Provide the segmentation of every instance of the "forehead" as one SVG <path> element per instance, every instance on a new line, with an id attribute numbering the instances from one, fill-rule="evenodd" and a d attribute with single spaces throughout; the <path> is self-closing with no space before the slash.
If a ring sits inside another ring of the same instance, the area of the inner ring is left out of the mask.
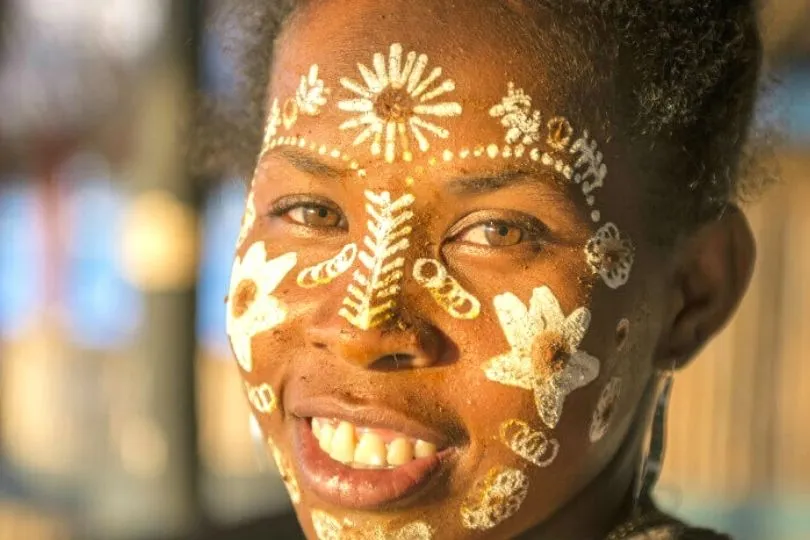
<path id="1" fill-rule="evenodd" d="M 464 111 L 459 115 L 448 114 L 441 121 L 442 127 L 450 131 L 452 143 L 473 145 L 503 139 L 502 127 L 488 113 L 507 93 L 507 85 L 511 82 L 531 98 L 533 106 L 545 120 L 561 114 L 579 125 L 588 119 L 576 95 L 585 62 L 577 49 L 560 42 L 564 37 L 547 13 L 510 8 L 508 2 L 493 2 L 489 0 L 413 2 L 393 0 L 384 3 L 364 0 L 353 1 L 349 11 L 345 2 L 320 0 L 307 4 L 289 23 L 278 41 L 269 96 L 288 95 L 299 86 L 301 76 L 315 63 L 333 101 L 361 97 L 341 84 L 346 79 L 368 88 L 362 69 L 375 73 L 375 56 L 380 56 L 388 72 L 393 44 L 401 44 L 401 69 L 406 70 L 409 53 L 426 61 L 419 82 L 425 82 L 436 70 L 441 71 L 418 98 L 433 103 L 458 103 Z M 314 122 L 301 123 L 323 135 L 324 127 L 337 127 L 345 121 L 347 112 L 336 107 L 325 107 Z M 354 138 L 350 131 L 328 142 L 343 143 Z M 452 85 L 452 91 L 435 94 L 439 85 Z M 428 93 L 434 98 L 425 100 Z"/>

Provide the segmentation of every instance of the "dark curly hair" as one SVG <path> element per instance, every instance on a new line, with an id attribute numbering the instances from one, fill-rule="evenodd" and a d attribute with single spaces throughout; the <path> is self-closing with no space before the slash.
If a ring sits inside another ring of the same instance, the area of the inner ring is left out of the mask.
<path id="1" fill-rule="evenodd" d="M 601 61 L 591 62 L 593 84 L 611 84 L 615 101 L 606 111 L 604 122 L 644 149 L 644 168 L 660 181 L 649 182 L 647 212 L 651 240 L 668 245 L 677 235 L 721 214 L 728 204 L 746 200 L 761 189 L 766 181 L 762 176 L 745 174 L 754 111 L 759 93 L 763 50 L 758 22 L 759 10 L 755 0 L 522 0 L 526 6 L 551 11 L 559 30 L 537 39 L 561 39 L 561 35 L 575 36 L 580 49 Z M 213 136 L 202 136 L 207 164 L 226 164 L 247 176 L 254 165 L 262 136 L 267 85 L 272 62 L 274 42 L 287 18 L 303 0 L 228 0 L 217 15 L 221 33 L 241 36 L 237 49 L 241 70 L 241 100 L 238 106 L 208 108 L 207 125 L 213 126 Z"/>

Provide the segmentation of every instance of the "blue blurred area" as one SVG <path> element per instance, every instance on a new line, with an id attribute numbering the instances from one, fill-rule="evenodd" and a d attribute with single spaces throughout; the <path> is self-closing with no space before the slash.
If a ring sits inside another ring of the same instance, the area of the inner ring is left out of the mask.
<path id="1" fill-rule="evenodd" d="M 82 347 L 97 349 L 119 348 L 135 337 L 142 315 L 142 300 L 140 294 L 124 280 L 121 269 L 119 250 L 126 204 L 126 199 L 121 190 L 121 184 L 112 177 L 105 162 L 98 156 L 84 154 L 76 156 L 64 169 L 61 186 L 65 208 L 67 237 L 64 310 L 66 315 L 65 324 L 76 343 Z"/>
<path id="2" fill-rule="evenodd" d="M 795 65 L 783 78 L 777 92 L 778 100 L 783 103 L 786 109 L 786 136 L 791 144 L 797 145 L 810 143 L 810 64 Z"/>
<path id="3" fill-rule="evenodd" d="M 0 184 L 0 272 L 0 336 L 6 339 L 11 339 L 33 324 L 37 313 L 41 309 L 44 300 L 43 287 L 38 278 L 44 266 L 44 234 L 37 215 L 37 199 L 33 184 L 25 177 L 5 177 Z"/>
<path id="4" fill-rule="evenodd" d="M 228 344 L 225 328 L 225 316 L 224 299 L 227 294 L 234 251 L 244 209 L 246 192 L 245 186 L 241 180 L 233 179 L 221 183 L 212 190 L 206 202 L 203 214 L 204 225 L 202 244 L 203 248 L 201 260 L 198 289 L 197 333 L 202 346 L 220 358 L 229 359 Z"/>

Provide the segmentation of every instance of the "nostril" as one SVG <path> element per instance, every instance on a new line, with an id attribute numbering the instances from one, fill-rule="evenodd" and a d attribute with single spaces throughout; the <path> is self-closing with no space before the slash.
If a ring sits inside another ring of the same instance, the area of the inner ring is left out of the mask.
<path id="1" fill-rule="evenodd" d="M 407 353 L 394 353 L 381 356 L 371 364 L 368 368 L 383 371 L 390 371 L 420 367 L 420 363 L 415 355 Z"/>
<path id="2" fill-rule="evenodd" d="M 327 349 L 327 345 L 323 343 L 317 342 L 315 342 L 312 344 L 316 349 L 325 350 Z"/>

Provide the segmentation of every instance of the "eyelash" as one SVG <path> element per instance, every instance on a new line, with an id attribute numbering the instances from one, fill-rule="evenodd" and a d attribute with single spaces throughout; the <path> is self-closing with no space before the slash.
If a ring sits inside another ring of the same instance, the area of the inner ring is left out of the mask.
<path id="1" fill-rule="evenodd" d="M 284 219 L 286 214 L 297 208 L 316 207 L 324 207 L 338 214 L 345 226 L 337 228 L 345 230 L 349 227 L 345 223 L 347 220 L 345 215 L 339 207 L 330 201 L 326 199 L 304 195 L 292 195 L 278 200 L 271 204 L 271 205 L 266 215 L 272 219 Z M 316 229 L 323 230 L 328 230 L 324 227 L 318 228 L 295 222 L 286 220 L 288 225 L 299 227 L 310 230 Z"/>
<path id="2" fill-rule="evenodd" d="M 522 233 L 521 240 L 516 244 L 509 246 L 495 246 L 469 242 L 462 243 L 479 249 L 498 250 L 529 248 L 539 251 L 547 242 L 548 228 L 536 218 L 525 214 L 516 214 L 506 218 L 494 215 L 490 218 L 482 217 L 477 212 L 464 217 L 445 238 L 450 241 L 460 238 L 466 233 L 478 227 L 503 225 L 520 229 Z M 317 230 L 323 233 L 333 229 L 348 230 L 347 218 L 341 209 L 328 199 L 306 195 L 291 195 L 274 202 L 267 213 L 268 217 L 275 219 L 284 219 L 288 213 L 295 209 L 303 207 L 324 207 L 339 215 L 343 226 L 339 227 L 314 227 L 285 219 L 288 225 L 311 231 Z"/>
<path id="3" fill-rule="evenodd" d="M 471 215 L 469 224 L 464 224 L 465 219 L 461 219 L 463 224 L 453 227 L 458 230 L 447 236 L 451 240 L 461 237 L 466 233 L 478 227 L 503 225 L 520 229 L 525 235 L 519 243 L 509 246 L 489 246 L 473 243 L 468 244 L 477 248 L 497 250 L 526 248 L 528 245 L 535 249 L 539 249 L 547 243 L 548 229 L 544 224 L 534 217 L 523 214 L 519 214 L 507 218 L 495 217 L 488 219 L 476 218 L 473 222 Z"/>

